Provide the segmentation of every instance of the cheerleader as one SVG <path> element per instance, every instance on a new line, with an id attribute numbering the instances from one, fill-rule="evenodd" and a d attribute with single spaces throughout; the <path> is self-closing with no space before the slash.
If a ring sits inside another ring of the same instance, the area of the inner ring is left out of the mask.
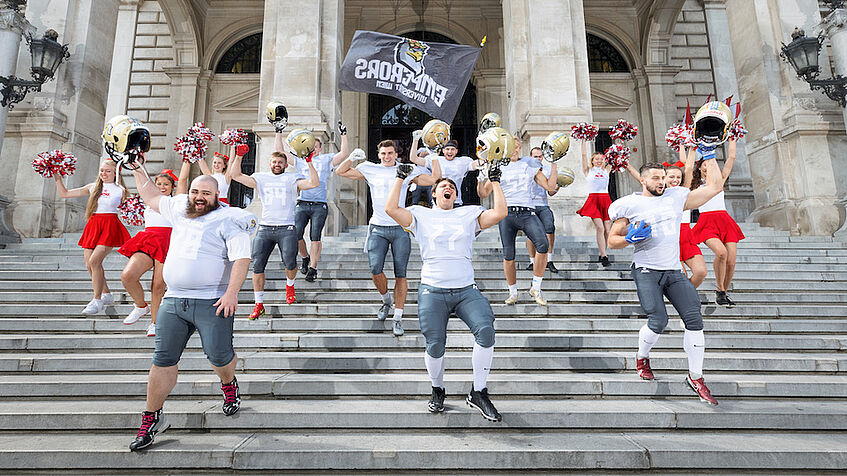
<path id="1" fill-rule="evenodd" d="M 87 221 L 78 245 L 83 248 L 86 267 L 91 277 L 94 297 L 81 312 L 85 315 L 92 315 L 103 311 L 106 306 L 114 303 L 114 299 L 107 284 L 102 263 L 111 250 L 124 244 L 131 236 L 118 218 L 118 205 L 128 197 L 128 191 L 112 160 L 107 159 L 101 162 L 96 182 L 69 190 L 65 186 L 60 175 L 54 175 L 58 194 L 62 199 L 89 196 L 85 214 Z"/>
<path id="2" fill-rule="evenodd" d="M 211 169 L 205 160 L 199 160 L 198 163 L 203 174 L 212 176 L 218 183 L 219 197 L 219 201 L 228 205 L 228 190 L 230 186 L 231 178 L 231 174 L 228 167 L 228 163 L 229 157 L 215 152 Z M 235 152 L 234 144 L 231 148 L 230 156 L 234 156 Z"/>
<path id="3" fill-rule="evenodd" d="M 704 243 L 714 252 L 714 268 L 716 284 L 716 304 L 731 308 L 736 305 L 727 294 L 735 269 L 737 250 L 737 243 L 746 238 L 738 225 L 727 212 L 725 204 L 724 192 L 722 191 L 703 205 L 699 207 L 700 215 L 697 223 L 692 230 L 695 242 Z M 690 189 L 700 188 L 706 179 L 706 168 L 703 164 L 704 160 L 714 156 L 714 151 L 706 153 L 703 158 L 699 160 L 694 168 Z M 728 144 L 728 156 L 722 170 L 722 187 L 731 172 L 736 156 L 736 144 L 734 140 L 730 140 Z"/>
<path id="4" fill-rule="evenodd" d="M 604 153 L 594 152 L 589 160 L 586 155 L 585 142 L 582 142 L 582 170 L 588 182 L 589 195 L 583 206 L 576 213 L 580 215 L 591 218 L 595 228 L 599 254 L 599 261 L 605 268 L 610 265 L 606 252 L 611 224 L 608 209 L 612 202 L 608 192 L 609 179 L 611 166 L 605 163 Z"/>
<path id="5" fill-rule="evenodd" d="M 705 279 L 707 272 L 704 258 L 691 230 L 691 210 L 684 210 L 680 227 L 680 261 L 684 264 L 683 269 L 687 266 L 691 272 L 689 279 L 696 289 Z M 696 149 L 692 147 L 686 155 L 685 148 L 681 145 L 679 153 L 681 161 L 674 164 L 666 164 L 666 187 L 680 186 L 689 187 L 692 180 L 693 166 L 695 161 Z"/>
<path id="6" fill-rule="evenodd" d="M 125 289 L 134 301 L 134 308 L 124 320 L 124 324 L 131 325 L 147 314 L 151 314 L 151 322 L 147 329 L 147 336 L 154 337 L 156 332 L 156 315 L 166 288 L 163 276 L 164 262 L 169 248 L 171 232 L 171 224 L 161 215 L 147 206 L 144 211 L 145 229 L 137 234 L 120 248 L 118 252 L 128 257 L 129 261 L 122 272 L 121 279 Z M 178 195 L 186 193 L 191 163 L 184 161 L 178 179 L 171 170 L 164 170 L 154 178 L 154 182 L 162 195 L 172 196 L 175 188 Z M 149 304 L 144 300 L 144 291 L 139 278 L 152 268 L 153 276 L 151 286 L 151 300 Z"/>

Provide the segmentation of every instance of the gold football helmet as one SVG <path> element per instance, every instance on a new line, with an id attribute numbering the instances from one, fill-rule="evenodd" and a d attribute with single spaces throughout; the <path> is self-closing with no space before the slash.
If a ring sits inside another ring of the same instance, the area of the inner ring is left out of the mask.
<path id="1" fill-rule="evenodd" d="M 558 166 L 557 176 L 557 180 L 558 186 L 563 188 L 573 183 L 575 176 L 574 171 L 568 167 L 564 166 Z"/>
<path id="2" fill-rule="evenodd" d="M 515 150 L 515 139 L 509 132 L 502 128 L 498 127 L 493 127 L 478 135 L 477 140 L 477 157 L 483 161 L 493 164 L 498 163 L 504 164 L 509 162 Z"/>
<path id="3" fill-rule="evenodd" d="M 501 118 L 498 113 L 491 112 L 486 114 L 485 114 L 480 122 L 479 129 L 480 134 L 493 127 L 501 127 Z"/>
<path id="4" fill-rule="evenodd" d="M 150 134 L 148 128 L 142 123 L 136 119 L 125 115 L 120 115 L 114 117 L 106 123 L 102 134 L 104 149 L 112 160 L 121 165 L 132 164 L 144 153 L 150 150 Z"/>
<path id="5" fill-rule="evenodd" d="M 427 147 L 431 150 L 436 150 L 444 145 L 448 141 L 450 140 L 450 126 L 445 122 L 437 119 L 433 119 L 426 124 L 422 130 L 422 139 L 426 147 Z"/>
<path id="6" fill-rule="evenodd" d="M 273 124 L 277 132 L 281 132 L 287 124 L 288 118 L 287 108 L 282 103 L 273 101 L 267 105 L 267 110 L 266 115 L 270 123 Z"/>
<path id="7" fill-rule="evenodd" d="M 295 156 L 302 159 L 307 157 L 315 150 L 315 139 L 313 133 L 306 129 L 295 129 L 290 132 L 286 140 Z"/>
<path id="8" fill-rule="evenodd" d="M 695 141 L 699 144 L 707 146 L 716 146 L 721 144 L 727 140 L 729 136 L 729 132 L 733 119 L 733 115 L 729 107 L 724 102 L 716 101 L 712 101 L 702 106 L 697 112 L 694 119 L 695 131 Z"/>
<path id="9" fill-rule="evenodd" d="M 568 134 L 564 132 L 553 132 L 547 136 L 541 144 L 542 153 L 544 159 L 550 162 L 554 162 L 565 156 L 569 149 L 570 141 Z"/>

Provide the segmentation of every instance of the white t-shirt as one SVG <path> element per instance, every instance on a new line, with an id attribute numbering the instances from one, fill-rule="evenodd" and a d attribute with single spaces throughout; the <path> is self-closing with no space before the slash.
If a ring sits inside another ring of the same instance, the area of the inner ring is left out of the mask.
<path id="1" fill-rule="evenodd" d="M 548 206 L 548 197 L 547 190 L 540 186 L 534 179 L 530 185 L 530 193 L 533 207 Z M 540 166 L 546 178 L 549 178 L 552 172 L 552 166 L 548 163 L 543 163 L 537 159 L 533 158 L 530 156 L 521 157 L 521 160 L 525 160 L 531 165 Z"/>
<path id="2" fill-rule="evenodd" d="M 186 218 L 186 209 L 189 196 L 182 194 L 174 197 L 162 196 L 159 202 L 159 211 L 164 218 L 173 224 L 171 240 L 163 271 L 167 289 L 165 297 L 172 297 L 202 299 L 213 299 L 221 297 L 225 292 L 229 283 L 233 261 L 251 257 L 251 246 L 250 233 L 255 229 L 257 220 L 253 214 L 236 207 L 222 207 L 198 218 Z"/>
<path id="3" fill-rule="evenodd" d="M 691 222 L 691 210 L 684 210 L 681 223 L 688 224 L 692 223 Z"/>
<path id="4" fill-rule="evenodd" d="M 672 187 L 665 190 L 662 196 L 644 196 L 640 191 L 619 199 L 612 203 L 609 209 L 609 214 L 612 221 L 625 217 L 631 224 L 645 222 L 651 226 L 651 237 L 634 245 L 633 261 L 637 268 L 646 268 L 658 270 L 671 270 L 680 269 L 679 258 L 679 240 L 680 226 L 684 205 L 690 191 L 687 187 Z"/>
<path id="5" fill-rule="evenodd" d="M 270 226 L 293 225 L 297 198 L 298 194 L 297 181 L 303 179 L 309 179 L 298 172 L 286 172 L 278 175 L 268 172 L 256 173 L 251 175 L 257 184 L 256 188 L 258 197 L 262 199 L 262 212 L 260 224 Z"/>
<path id="6" fill-rule="evenodd" d="M 312 163 L 316 171 L 319 178 L 319 186 L 313 189 L 301 191 L 298 198 L 300 200 L 316 202 L 327 202 L 328 181 L 333 170 L 332 161 L 335 154 L 329 153 L 316 156 L 312 159 Z M 310 176 L 308 164 L 304 159 L 297 158 L 295 164 L 296 168 L 303 177 L 307 178 Z"/>
<path id="7" fill-rule="evenodd" d="M 418 241 L 423 262 L 421 273 L 421 283 L 440 288 L 461 288 L 474 283 L 474 271 L 472 263 L 473 242 L 481 230 L 479 226 L 478 218 L 485 208 L 478 206 L 469 206 L 445 210 L 435 207 L 431 209 L 415 205 L 408 208 L 414 217 L 409 229 Z"/>
<path id="8" fill-rule="evenodd" d="M 502 172 L 500 183 L 505 197 L 507 206 L 532 207 L 531 188 L 535 176 L 542 165 L 533 165 L 524 160 L 518 160 L 508 164 L 501 168 Z"/>
<path id="9" fill-rule="evenodd" d="M 372 203 L 373 213 L 369 222 L 371 225 L 386 226 L 398 226 L 397 222 L 385 213 L 385 204 L 391 188 L 395 181 L 397 165 L 390 167 L 370 162 L 364 162 L 355 167 L 364 177 L 369 187 Z M 397 206 L 404 207 L 409 184 L 418 176 L 427 173 L 422 167 L 414 166 L 412 173 L 404 180 Z"/>
<path id="10" fill-rule="evenodd" d="M 716 211 L 726 211 L 725 198 L 724 190 L 716 195 L 698 208 L 701 213 Z M 701 185 L 702 188 L 705 185 Z"/>
<path id="11" fill-rule="evenodd" d="M 230 186 L 226 179 L 225 174 L 221 173 L 215 173 L 211 175 L 218 182 L 219 198 L 227 199 L 228 195 L 228 190 Z"/>
<path id="12" fill-rule="evenodd" d="M 588 184 L 588 193 L 608 193 L 609 180 L 609 173 L 604 169 L 597 167 L 590 168 L 586 177 Z"/>
<path id="13" fill-rule="evenodd" d="M 117 207 L 121 204 L 123 192 L 123 189 L 118 185 L 114 183 L 108 183 L 104 182 L 101 195 L 98 199 L 96 214 L 104 214 L 108 213 L 117 214 L 118 212 Z"/>
<path id="14" fill-rule="evenodd" d="M 144 212 L 145 228 L 154 227 L 166 227 L 170 228 L 172 226 L 170 222 L 166 219 L 159 213 L 155 211 L 147 205 Z"/>
<path id="15" fill-rule="evenodd" d="M 431 172 L 432 168 L 432 161 L 436 159 L 439 163 L 443 177 L 453 180 L 460 192 L 461 192 L 462 183 L 467 173 L 473 170 L 473 159 L 466 156 L 460 156 L 456 157 L 451 161 L 442 156 L 426 156 L 426 166 Z M 454 203 L 458 205 L 462 205 L 461 193 L 456 198 Z"/>

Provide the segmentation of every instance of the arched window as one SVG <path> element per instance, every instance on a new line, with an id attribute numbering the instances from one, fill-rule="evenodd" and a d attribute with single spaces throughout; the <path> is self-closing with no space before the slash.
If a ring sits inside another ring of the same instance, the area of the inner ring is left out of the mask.
<path id="1" fill-rule="evenodd" d="M 242 39 L 228 49 L 219 62 L 215 70 L 216 73 L 259 73 L 261 64 L 262 33 L 258 33 Z"/>
<path id="2" fill-rule="evenodd" d="M 622 72 L 630 72 L 629 67 L 620 52 L 609 42 L 591 34 L 587 34 L 587 43 L 589 72 L 607 73 Z"/>

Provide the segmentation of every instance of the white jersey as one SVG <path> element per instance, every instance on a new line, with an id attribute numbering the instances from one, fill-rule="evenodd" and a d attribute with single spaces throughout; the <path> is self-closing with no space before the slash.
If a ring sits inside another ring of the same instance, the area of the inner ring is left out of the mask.
<path id="1" fill-rule="evenodd" d="M 724 197 L 725 195 L 723 190 L 716 195 L 698 208 L 701 213 L 716 211 L 726 211 L 725 199 Z"/>
<path id="2" fill-rule="evenodd" d="M 464 156 L 455 157 L 452 161 L 442 156 L 426 156 L 426 166 L 431 172 L 432 168 L 432 160 L 438 160 L 441 169 L 442 177 L 451 179 L 456 185 L 457 189 L 461 192 L 462 183 L 467 173 L 473 170 L 473 161 L 470 157 Z M 462 205 L 462 198 L 460 192 L 454 203 L 458 205 Z"/>
<path id="3" fill-rule="evenodd" d="M 169 228 L 172 226 L 171 223 L 160 214 L 148 206 L 146 206 L 144 214 L 145 228 L 156 227 L 165 227 Z"/>
<path id="4" fill-rule="evenodd" d="M 268 172 L 251 174 L 256 183 L 257 196 L 262 199 L 262 212 L 260 224 L 271 226 L 293 225 L 298 192 L 297 181 L 303 179 L 308 179 L 297 172 L 288 172 L 277 175 Z"/>
<path id="5" fill-rule="evenodd" d="M 691 210 L 684 210 L 681 223 L 688 224 L 692 223 L 691 222 Z"/>
<path id="6" fill-rule="evenodd" d="M 469 206 L 445 210 L 435 207 L 431 209 L 415 205 L 408 208 L 414 217 L 409 229 L 418 242 L 423 263 L 421 271 L 421 283 L 440 288 L 461 288 L 474 283 L 474 271 L 472 263 L 473 242 L 481 230 L 479 226 L 478 218 L 485 208 L 478 206 Z"/>
<path id="7" fill-rule="evenodd" d="M 608 193 L 609 179 L 609 173 L 604 169 L 597 167 L 590 168 L 586 177 L 588 184 L 588 193 Z"/>
<path id="8" fill-rule="evenodd" d="M 100 214 L 105 214 L 109 213 L 114 214 L 118 213 L 117 207 L 121 204 L 123 195 L 123 189 L 115 183 L 108 183 L 104 182 L 101 194 L 98 199 L 96 211 L 93 213 Z"/>
<path id="9" fill-rule="evenodd" d="M 298 197 L 299 200 L 318 202 L 327 202 L 328 181 L 333 170 L 332 160 L 336 154 L 328 153 L 316 156 L 312 159 L 312 163 L 319 178 L 319 186 L 312 189 L 301 191 Z M 301 175 L 308 178 L 310 175 L 308 164 L 304 159 L 297 158 L 295 164 L 297 169 Z"/>
<path id="10" fill-rule="evenodd" d="M 665 190 L 661 196 L 644 196 L 640 191 L 619 199 L 612 203 L 609 209 L 609 214 L 612 221 L 625 217 L 632 224 L 645 222 L 651 226 L 651 237 L 634 245 L 633 262 L 637 268 L 646 268 L 658 270 L 671 270 L 680 269 L 679 258 L 679 238 L 683 209 L 690 190 L 685 187 L 672 187 Z"/>
<path id="11" fill-rule="evenodd" d="M 226 179 L 225 175 L 222 173 L 215 173 L 211 175 L 218 182 L 219 198 L 227 199 L 228 195 L 228 190 L 230 186 Z"/>
<path id="12" fill-rule="evenodd" d="M 533 207 L 530 188 L 538 171 L 541 167 L 540 164 L 533 165 L 524 160 L 512 161 L 501 169 L 502 173 L 500 182 L 506 201 L 507 206 L 529 207 Z"/>
<path id="13" fill-rule="evenodd" d="M 530 194 L 533 207 L 548 206 L 548 197 L 547 190 L 542 187 L 536 182 L 534 180 L 530 185 Z M 541 162 L 541 161 L 530 156 L 527 156 L 520 159 L 526 161 L 531 165 L 540 167 L 546 178 L 549 178 L 552 172 L 552 168 L 550 164 Z"/>
<path id="14" fill-rule="evenodd" d="M 233 261 L 251 257 L 251 246 L 250 233 L 256 228 L 256 216 L 237 207 L 222 207 L 198 218 L 186 218 L 188 195 L 182 194 L 175 197 L 164 196 L 160 198 L 159 207 L 161 215 L 173 225 L 171 240 L 163 271 L 167 289 L 165 297 L 204 299 L 216 299 L 224 294 L 228 286 Z"/>
<path id="15" fill-rule="evenodd" d="M 370 162 L 364 162 L 355 167 L 364 177 L 369 187 L 373 211 L 369 224 L 381 226 L 398 226 L 398 223 L 385 212 L 386 200 L 395 181 L 397 165 L 387 166 Z M 409 184 L 418 176 L 427 172 L 420 167 L 415 166 L 413 171 L 403 182 L 397 206 L 404 207 Z"/>

